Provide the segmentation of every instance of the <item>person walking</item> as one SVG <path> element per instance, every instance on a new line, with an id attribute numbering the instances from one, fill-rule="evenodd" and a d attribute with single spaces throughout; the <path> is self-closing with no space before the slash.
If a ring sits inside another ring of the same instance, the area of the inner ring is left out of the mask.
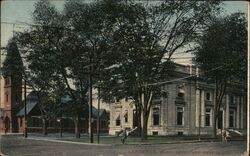
<path id="1" fill-rule="evenodd" d="M 127 138 L 127 133 L 125 128 L 122 133 L 122 140 L 121 138 L 122 144 L 125 144 L 125 142 Z"/>

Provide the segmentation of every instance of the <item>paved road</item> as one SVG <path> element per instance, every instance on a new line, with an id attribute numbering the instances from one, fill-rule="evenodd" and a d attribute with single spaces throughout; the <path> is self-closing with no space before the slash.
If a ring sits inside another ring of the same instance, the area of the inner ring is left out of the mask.
<path id="1" fill-rule="evenodd" d="M 204 156 L 225 156 L 239 156 L 243 154 L 246 149 L 246 142 L 242 141 L 234 141 L 226 143 L 215 142 L 213 143 L 208 142 L 204 143 L 194 143 L 172 144 L 144 145 L 99 145 L 77 144 L 61 142 L 55 142 L 43 140 L 25 139 L 23 137 L 10 135 L 8 136 L 1 136 L 1 150 L 5 155 L 12 156 L 159 156 Z"/>

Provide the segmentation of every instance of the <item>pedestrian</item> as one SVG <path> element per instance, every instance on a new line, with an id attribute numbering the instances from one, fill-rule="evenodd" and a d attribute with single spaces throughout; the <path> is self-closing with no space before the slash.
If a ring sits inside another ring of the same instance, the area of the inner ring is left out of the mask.
<path id="1" fill-rule="evenodd" d="M 230 133 L 226 130 L 224 130 L 223 135 L 225 142 L 227 142 L 230 137 Z"/>
<path id="2" fill-rule="evenodd" d="M 127 135 L 126 128 L 125 128 L 122 133 L 122 140 L 121 138 L 122 144 L 125 144 L 126 138 L 127 140 Z"/>

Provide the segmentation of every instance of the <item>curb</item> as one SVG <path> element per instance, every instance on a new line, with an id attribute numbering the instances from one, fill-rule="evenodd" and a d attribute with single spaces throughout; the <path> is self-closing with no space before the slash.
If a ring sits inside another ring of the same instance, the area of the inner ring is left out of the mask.
<path id="1" fill-rule="evenodd" d="M 34 140 L 47 141 L 61 143 L 78 144 L 87 145 L 104 146 L 120 145 L 124 145 L 122 144 L 104 144 L 90 143 L 86 143 L 73 141 L 59 140 L 55 139 L 41 138 L 30 137 L 26 139 Z M 152 143 L 138 143 L 124 144 L 127 145 L 149 145 L 166 144 L 179 144 L 192 143 L 196 143 L 213 142 L 221 142 L 219 141 L 203 140 L 202 141 L 196 140 L 187 140 L 189 141 L 184 141 L 168 142 Z"/>
<path id="2" fill-rule="evenodd" d="M 62 143 L 77 144 L 88 145 L 103 146 L 112 146 L 112 144 L 103 144 L 89 143 L 84 143 L 80 142 L 68 141 L 60 140 L 50 139 L 40 138 L 36 138 L 28 137 L 30 138 L 26 138 L 31 140 L 46 141 L 53 142 Z"/>

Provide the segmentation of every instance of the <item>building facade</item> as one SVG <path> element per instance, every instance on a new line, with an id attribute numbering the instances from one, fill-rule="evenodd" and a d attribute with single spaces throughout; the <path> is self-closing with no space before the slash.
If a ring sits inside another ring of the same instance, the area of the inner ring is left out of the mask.
<path id="1" fill-rule="evenodd" d="M 17 119 L 16 114 L 20 107 L 22 102 L 22 80 L 21 76 L 17 76 L 17 75 L 14 77 L 7 77 L 3 80 L 5 80 L 4 87 L 4 107 L 0 110 L 2 111 L 1 116 L 1 124 L 0 122 L 1 131 L 5 133 L 15 133 L 19 132 L 19 128 Z"/>
<path id="2" fill-rule="evenodd" d="M 165 84 L 161 86 L 161 89 L 167 92 L 167 96 L 160 96 L 152 101 L 153 105 L 152 105 L 148 121 L 148 135 L 199 135 L 197 134 L 206 135 L 211 135 L 213 131 L 212 125 L 213 125 L 215 94 L 215 85 L 199 80 L 193 78 L 183 79 L 177 79 L 179 78 L 197 74 L 199 70 L 194 67 L 180 65 L 176 64 L 175 73 L 176 76 L 172 78 L 177 80 Z M 217 125 L 217 129 L 233 129 L 241 132 L 246 133 L 247 115 L 246 85 L 239 83 L 229 83 L 218 116 Z M 111 105 L 110 114 L 110 128 L 109 133 L 112 135 L 118 134 L 121 129 L 128 128 L 134 128 L 135 119 L 135 108 L 131 101 L 122 100 L 119 102 Z"/>

